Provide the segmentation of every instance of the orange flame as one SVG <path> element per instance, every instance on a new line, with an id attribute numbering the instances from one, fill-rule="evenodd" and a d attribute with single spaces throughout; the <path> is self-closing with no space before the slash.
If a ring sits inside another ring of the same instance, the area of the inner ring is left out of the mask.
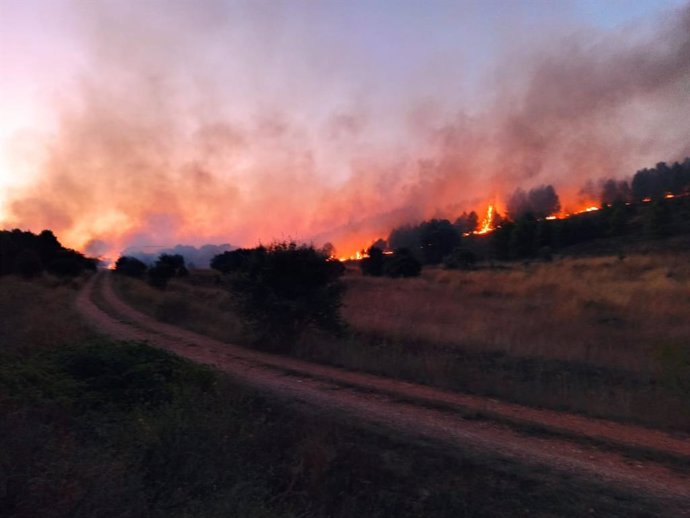
<path id="1" fill-rule="evenodd" d="M 490 204 L 487 209 L 485 216 L 482 221 L 478 230 L 473 233 L 480 235 L 486 234 L 495 229 L 493 227 L 494 205 Z"/>

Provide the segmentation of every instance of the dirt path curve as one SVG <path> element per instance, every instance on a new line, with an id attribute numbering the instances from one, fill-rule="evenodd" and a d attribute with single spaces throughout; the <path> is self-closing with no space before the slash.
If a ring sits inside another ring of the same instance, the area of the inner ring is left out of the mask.
<path id="1" fill-rule="evenodd" d="M 466 455 L 489 456 L 542 470 L 573 475 L 655 498 L 662 498 L 675 509 L 674 515 L 690 516 L 690 440 L 687 436 L 560 412 L 533 408 L 482 397 L 450 392 L 401 381 L 353 372 L 242 348 L 156 321 L 127 305 L 114 294 L 109 274 L 101 273 L 90 280 L 77 299 L 77 309 L 98 330 L 119 339 L 143 340 L 154 346 L 166 349 L 193 360 L 213 366 L 228 373 L 241 382 L 280 397 L 290 399 L 382 429 L 450 448 L 458 448 Z M 93 302 L 93 295 L 97 289 L 101 308 Z"/>

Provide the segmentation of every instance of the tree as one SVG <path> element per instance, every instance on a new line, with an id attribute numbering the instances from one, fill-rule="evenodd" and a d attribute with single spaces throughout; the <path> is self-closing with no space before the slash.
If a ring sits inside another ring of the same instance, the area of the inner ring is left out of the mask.
<path id="1" fill-rule="evenodd" d="M 533 255 L 535 251 L 535 242 L 537 226 L 536 220 L 529 215 L 525 215 L 516 222 L 510 237 L 510 257 L 517 258 L 529 257 Z"/>
<path id="2" fill-rule="evenodd" d="M 646 214 L 645 221 L 645 230 L 649 236 L 657 238 L 667 236 L 670 232 L 670 227 L 672 218 L 671 213 L 665 199 L 661 198 L 653 203 Z"/>
<path id="3" fill-rule="evenodd" d="M 627 208 L 623 202 L 615 202 L 612 207 L 609 219 L 609 235 L 623 235 L 626 231 L 628 219 Z"/>
<path id="4" fill-rule="evenodd" d="M 55 255 L 46 268 L 49 273 L 63 277 L 74 277 L 79 275 L 84 269 L 95 269 L 95 263 L 92 265 L 88 264 L 88 260 L 81 254 L 72 250 L 62 250 Z"/>
<path id="5" fill-rule="evenodd" d="M 422 223 L 419 228 L 419 242 L 422 252 L 423 261 L 427 264 L 438 264 L 454 249 L 460 245 L 461 238 L 460 234 L 447 219 L 441 220 L 434 219 Z"/>
<path id="6" fill-rule="evenodd" d="M 508 200 L 507 205 L 508 213 L 513 220 L 517 220 L 523 216 L 530 214 L 536 218 L 544 218 L 552 214 L 559 212 L 561 208 L 560 200 L 553 186 L 551 185 L 543 185 L 534 188 L 527 192 L 519 188 L 515 190 Z"/>
<path id="7" fill-rule="evenodd" d="M 148 272 L 149 283 L 153 286 L 162 289 L 166 287 L 170 279 L 174 277 L 180 277 L 188 275 L 188 271 L 185 265 L 184 256 L 177 254 L 172 255 L 168 254 L 162 254 Z"/>
<path id="8" fill-rule="evenodd" d="M 510 252 L 511 236 L 516 224 L 510 221 L 504 221 L 501 225 L 492 232 L 490 236 L 490 241 L 493 258 L 501 260 L 506 260 L 510 258 Z"/>
<path id="9" fill-rule="evenodd" d="M 137 258 L 128 256 L 122 256 L 115 262 L 115 272 L 121 274 L 137 278 L 142 278 L 145 274 L 147 270 L 146 264 Z"/>
<path id="10" fill-rule="evenodd" d="M 613 179 L 609 179 L 604 181 L 601 187 L 601 202 L 605 205 L 612 205 L 616 203 L 624 203 L 630 201 L 632 197 L 632 193 L 628 182 L 624 180 L 618 181 Z"/>
<path id="11" fill-rule="evenodd" d="M 11 231 L 0 231 L 0 275 L 15 273 L 30 277 L 36 275 L 46 269 L 51 273 L 62 276 L 73 276 L 80 275 L 84 270 L 96 270 L 97 261 L 74 250 L 64 248 L 51 231 L 45 230 L 37 235 L 30 232 L 15 229 Z"/>
<path id="12" fill-rule="evenodd" d="M 391 248 L 396 249 L 419 250 L 419 226 L 404 225 L 393 229 L 388 239 L 388 244 Z"/>
<path id="13" fill-rule="evenodd" d="M 469 213 L 463 212 L 455 221 L 454 225 L 458 230 L 462 234 L 474 232 L 478 227 L 479 223 L 479 219 L 477 213 L 473 211 Z"/>
<path id="14" fill-rule="evenodd" d="M 384 263 L 384 257 L 383 250 L 377 247 L 373 246 L 367 251 L 368 257 L 363 258 L 360 262 L 360 269 L 364 275 L 375 276 L 379 276 L 383 275 Z"/>
<path id="15" fill-rule="evenodd" d="M 331 261 L 311 246 L 300 246 L 293 242 L 279 242 L 266 247 L 251 249 L 248 259 L 230 273 L 229 278 L 235 306 L 253 332 L 258 344 L 275 351 L 287 351 L 307 328 L 313 326 L 329 332 L 339 332 L 343 326 L 340 314 L 344 285 L 340 280 L 343 268 L 339 261 Z"/>
<path id="16" fill-rule="evenodd" d="M 213 257 L 210 264 L 211 268 L 225 274 L 244 268 L 257 249 L 245 249 L 241 248 L 231 251 L 227 251 Z"/>
<path id="17" fill-rule="evenodd" d="M 335 246 L 331 243 L 330 242 L 326 242 L 321 248 L 321 252 L 325 257 L 330 258 L 336 258 L 336 250 Z"/>

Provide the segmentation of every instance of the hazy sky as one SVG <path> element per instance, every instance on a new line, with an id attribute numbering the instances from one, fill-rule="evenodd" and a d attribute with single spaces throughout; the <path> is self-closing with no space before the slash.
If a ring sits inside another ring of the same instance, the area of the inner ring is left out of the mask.
<path id="1" fill-rule="evenodd" d="M 551 181 L 565 192 L 576 189 L 569 172 L 584 180 L 605 175 L 633 174 L 634 169 L 690 151 L 688 43 L 681 37 L 688 26 L 688 3 L 677 0 L 380 1 L 78 0 L 0 0 L 0 223 L 38 230 L 53 227 L 71 246 L 84 247 L 93 239 L 111 251 L 126 244 L 226 241 L 244 245 L 283 237 L 336 239 L 350 247 L 404 220 L 476 208 L 516 187 Z"/>

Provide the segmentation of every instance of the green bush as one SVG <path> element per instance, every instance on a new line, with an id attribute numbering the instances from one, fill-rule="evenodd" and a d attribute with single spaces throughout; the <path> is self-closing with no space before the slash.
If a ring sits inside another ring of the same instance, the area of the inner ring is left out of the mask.
<path id="1" fill-rule="evenodd" d="M 146 264 L 134 257 L 126 256 L 122 256 L 115 262 L 115 273 L 121 274 L 137 278 L 142 278 L 145 274 L 147 270 Z"/>
<path id="2" fill-rule="evenodd" d="M 299 246 L 293 242 L 282 242 L 254 249 L 249 258 L 230 275 L 230 284 L 233 290 L 233 299 L 237 310 L 255 334 L 257 343 L 273 350 L 287 351 L 308 326 L 314 326 L 329 332 L 339 332 L 343 325 L 340 315 L 344 285 L 339 279 L 343 272 L 343 268 L 339 261 L 332 261 L 311 246 Z"/>

